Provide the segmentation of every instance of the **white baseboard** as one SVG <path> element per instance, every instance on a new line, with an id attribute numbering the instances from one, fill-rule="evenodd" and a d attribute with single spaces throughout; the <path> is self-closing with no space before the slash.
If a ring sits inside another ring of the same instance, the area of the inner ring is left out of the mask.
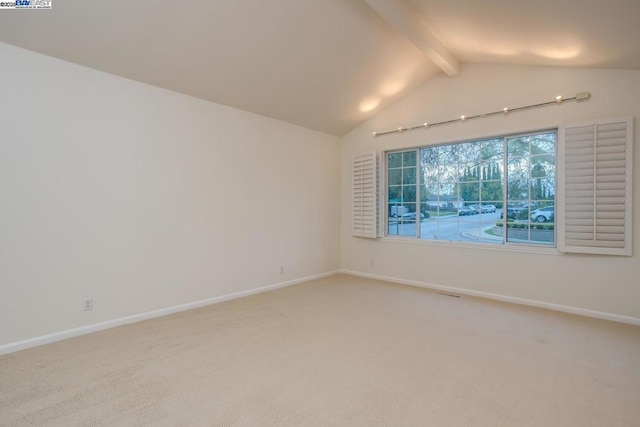
<path id="1" fill-rule="evenodd" d="M 346 274 L 396 283 L 425 288 L 442 291 L 449 293 L 460 294 L 485 298 L 505 302 L 541 308 L 595 318 L 618 322 L 636 325 L 640 325 L 640 318 L 574 307 L 523 298 L 508 296 L 486 292 L 448 286 L 438 285 L 423 282 L 392 277 L 343 269 L 339 272 Z"/>
<path id="2" fill-rule="evenodd" d="M 257 288 L 184 304 L 151 311 L 116 319 L 49 334 L 17 342 L 5 344 L 0 346 L 0 355 L 11 353 L 26 349 L 51 343 L 120 326 L 141 321 L 201 307 L 243 297 L 322 278 L 340 273 L 336 270 L 291 280 Z"/>

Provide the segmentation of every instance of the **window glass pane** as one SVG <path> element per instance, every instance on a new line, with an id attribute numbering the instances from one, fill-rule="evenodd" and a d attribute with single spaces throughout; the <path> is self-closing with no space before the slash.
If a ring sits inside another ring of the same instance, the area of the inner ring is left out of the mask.
<path id="1" fill-rule="evenodd" d="M 424 168 L 428 168 L 434 166 L 438 164 L 438 148 L 421 148 L 420 151 L 421 166 Z"/>
<path id="2" fill-rule="evenodd" d="M 400 203 L 402 200 L 402 187 L 400 186 L 389 186 L 388 189 L 388 202 L 389 204 Z"/>
<path id="3" fill-rule="evenodd" d="M 403 215 L 403 214 L 408 212 L 408 208 L 400 203 L 389 203 L 389 209 L 388 214 L 390 218 L 394 218 Z"/>
<path id="4" fill-rule="evenodd" d="M 388 155 L 388 166 L 387 166 L 389 169 L 402 167 L 402 153 L 392 153 Z"/>
<path id="5" fill-rule="evenodd" d="M 415 237 L 416 235 L 416 227 L 415 223 L 404 223 L 400 222 L 396 224 L 397 235 L 400 236 Z M 388 233 L 391 234 L 393 233 Z"/>
<path id="6" fill-rule="evenodd" d="M 465 164 L 460 164 L 458 170 L 459 168 L 459 181 L 480 181 L 480 167 L 478 163 L 467 163 Z"/>
<path id="7" fill-rule="evenodd" d="M 407 185 L 416 183 L 416 168 L 414 167 L 409 167 L 401 169 L 403 173 L 402 176 L 403 184 Z"/>
<path id="8" fill-rule="evenodd" d="M 389 178 L 388 181 L 388 185 L 401 185 L 402 183 L 402 169 L 389 169 L 388 174 Z"/>
<path id="9" fill-rule="evenodd" d="M 416 202 L 416 189 L 415 185 L 410 185 L 412 186 L 403 186 L 403 203 Z"/>
<path id="10" fill-rule="evenodd" d="M 555 156 L 555 151 L 556 137 L 555 133 L 546 133 L 531 137 L 531 155 L 549 154 Z"/>
<path id="11" fill-rule="evenodd" d="M 503 162 L 486 161 L 481 163 L 481 174 L 480 178 L 484 181 L 498 181 L 502 180 L 503 174 Z"/>
<path id="12" fill-rule="evenodd" d="M 502 181 L 486 181 L 481 183 L 481 200 L 484 202 L 501 202 L 503 197 L 503 188 Z"/>
<path id="13" fill-rule="evenodd" d="M 436 187 L 438 188 L 437 193 L 438 200 L 443 201 L 449 201 L 458 200 L 459 188 L 459 183 L 443 183 L 445 184 L 440 184 Z"/>
<path id="14" fill-rule="evenodd" d="M 416 166 L 416 152 L 414 151 L 403 152 L 403 167 L 409 167 Z"/>
<path id="15" fill-rule="evenodd" d="M 549 178 L 555 180 L 555 156 L 536 156 L 531 158 L 531 179 L 542 179 Z"/>
<path id="16" fill-rule="evenodd" d="M 548 178 L 536 178 L 532 179 L 531 186 L 531 201 L 538 201 L 553 200 L 555 180 Z"/>
<path id="17" fill-rule="evenodd" d="M 529 181 L 526 179 L 509 179 L 507 191 L 507 196 L 508 200 L 521 201 L 527 201 L 529 198 Z"/>
<path id="18" fill-rule="evenodd" d="M 427 201 L 434 201 L 437 199 L 438 195 L 438 188 L 439 188 L 438 184 L 432 183 L 425 185 L 422 192 L 424 196 L 424 200 Z"/>
<path id="19" fill-rule="evenodd" d="M 395 204 L 389 206 L 387 233 L 388 235 L 399 236 L 416 236 L 415 211 L 411 208 L 415 208 L 415 204 L 411 205 Z"/>
<path id="20" fill-rule="evenodd" d="M 531 212 L 531 218 L 532 222 L 540 223 L 553 223 L 555 219 L 555 206 L 545 206 L 541 204 Z"/>
<path id="21" fill-rule="evenodd" d="M 455 152 L 456 156 L 456 160 L 461 163 L 467 162 L 471 162 L 476 163 L 480 160 L 480 152 L 481 142 L 468 142 L 466 143 L 458 144 L 457 149 Z"/>
<path id="22" fill-rule="evenodd" d="M 519 157 L 529 157 L 529 143 L 527 139 L 520 137 L 519 138 L 509 139 L 507 144 L 508 146 L 508 155 L 510 158 L 518 156 Z"/>
<path id="23" fill-rule="evenodd" d="M 438 164 L 445 164 L 454 163 L 458 161 L 458 157 L 456 155 L 456 145 L 444 145 L 433 149 L 436 153 L 437 159 Z"/>
<path id="24" fill-rule="evenodd" d="M 528 223 L 524 222 L 512 222 L 508 224 L 507 233 L 507 242 L 516 243 L 524 243 L 528 242 L 530 238 L 529 227 Z"/>
<path id="25" fill-rule="evenodd" d="M 531 170 L 531 178 L 544 178 L 549 173 L 547 172 L 548 168 L 545 168 L 543 164 L 538 162 L 534 162 L 532 165 Z"/>
<path id="26" fill-rule="evenodd" d="M 429 184 L 433 184 L 438 182 L 438 169 L 437 164 L 433 166 L 421 167 L 421 175 L 422 183 Z"/>
<path id="27" fill-rule="evenodd" d="M 502 138 L 483 141 L 481 147 L 482 152 L 481 156 L 482 160 L 487 161 L 496 162 L 502 162 L 504 153 L 504 139 Z"/>
<path id="28" fill-rule="evenodd" d="M 437 167 L 438 175 L 438 181 L 441 183 L 456 183 L 459 179 L 458 164 L 444 164 Z"/>
<path id="29" fill-rule="evenodd" d="M 467 205 L 478 202 L 480 199 L 480 192 L 479 194 L 480 184 L 477 182 L 460 182 L 459 186 L 460 190 L 460 197 L 465 203 Z"/>
<path id="30" fill-rule="evenodd" d="M 529 165 L 529 159 L 522 157 L 514 157 L 510 158 L 507 166 L 507 171 L 510 179 L 514 180 L 519 179 L 528 179 L 530 174 Z"/>

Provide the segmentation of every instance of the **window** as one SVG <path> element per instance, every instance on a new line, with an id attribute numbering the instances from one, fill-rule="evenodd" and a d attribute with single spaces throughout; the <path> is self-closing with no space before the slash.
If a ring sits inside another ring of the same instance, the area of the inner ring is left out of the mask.
<path id="1" fill-rule="evenodd" d="M 556 148 L 556 131 L 546 131 L 532 134 L 510 136 L 420 148 L 386 153 L 387 184 L 387 214 L 386 235 L 391 236 L 410 236 L 422 239 L 461 242 L 475 242 L 491 244 L 530 244 L 555 246 Z"/>

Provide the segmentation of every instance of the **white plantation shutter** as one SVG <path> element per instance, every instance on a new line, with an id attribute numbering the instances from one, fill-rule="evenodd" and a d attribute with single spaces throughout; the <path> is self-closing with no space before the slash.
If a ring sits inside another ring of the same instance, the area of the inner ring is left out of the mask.
<path id="1" fill-rule="evenodd" d="M 382 212 L 384 212 L 384 197 L 380 196 L 381 183 L 383 186 L 385 185 L 381 182 L 381 178 L 384 174 L 382 167 L 383 163 L 377 154 L 376 157 L 376 188 L 375 193 L 377 198 L 376 211 L 377 237 L 383 236 L 383 220 L 380 214 Z"/>
<path id="2" fill-rule="evenodd" d="M 353 158 L 352 169 L 352 235 L 360 237 L 377 238 L 377 219 L 378 206 L 377 199 L 377 189 L 378 181 L 376 153 L 369 153 L 356 156 Z"/>
<path id="3" fill-rule="evenodd" d="M 632 224 L 631 205 L 633 125 L 632 119 L 619 119 L 617 120 L 603 120 L 587 123 L 567 125 L 565 129 L 564 154 L 564 171 L 560 175 L 560 186 L 564 195 L 563 201 L 564 215 L 560 214 L 559 247 L 562 252 L 589 253 L 615 255 L 631 255 Z"/>

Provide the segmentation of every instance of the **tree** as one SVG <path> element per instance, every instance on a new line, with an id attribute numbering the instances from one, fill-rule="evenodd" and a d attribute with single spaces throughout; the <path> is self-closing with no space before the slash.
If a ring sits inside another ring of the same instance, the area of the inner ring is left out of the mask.
<path id="1" fill-rule="evenodd" d="M 487 171 L 484 176 L 485 178 L 481 183 L 481 193 L 483 202 L 490 202 L 495 204 L 499 207 L 502 207 L 503 193 L 503 189 L 502 176 L 499 165 L 495 163 L 491 163 L 486 166 Z"/>
<path id="2" fill-rule="evenodd" d="M 460 196 L 464 201 L 470 203 L 479 201 L 479 186 L 478 167 L 476 166 L 472 168 L 466 168 L 461 179 L 459 183 L 459 192 Z"/>

